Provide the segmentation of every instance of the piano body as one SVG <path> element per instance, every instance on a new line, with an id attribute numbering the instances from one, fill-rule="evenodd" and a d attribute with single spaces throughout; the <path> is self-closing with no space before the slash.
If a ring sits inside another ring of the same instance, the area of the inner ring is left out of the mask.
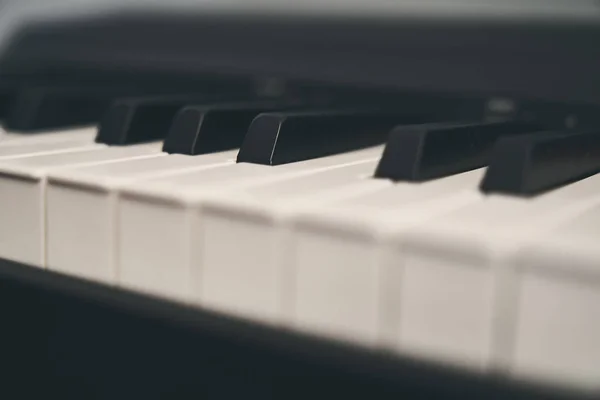
<path id="1" fill-rule="evenodd" d="M 237 1 L 123 5 L 107 2 L 85 9 L 74 2 L 10 4 L 1 15 L 3 50 L 0 60 L 0 111 L 4 129 L 0 139 L 0 289 L 2 392 L 27 397 L 40 393 L 80 398 L 255 397 L 347 396 L 381 398 L 595 398 L 600 392 L 600 253 L 596 245 L 600 218 L 600 45 L 600 6 L 595 2 L 492 2 L 466 1 L 444 2 Z"/>

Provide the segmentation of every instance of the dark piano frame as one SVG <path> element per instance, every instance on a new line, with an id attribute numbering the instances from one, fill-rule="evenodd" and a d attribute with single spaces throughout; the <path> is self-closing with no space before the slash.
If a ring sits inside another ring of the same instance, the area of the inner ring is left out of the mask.
<path id="1" fill-rule="evenodd" d="M 120 289 L 5 260 L 0 260 L 0 314 L 2 320 L 0 353 L 4 370 L 0 393 L 19 393 L 21 399 L 40 392 L 58 398 L 229 398 L 244 396 L 248 398 L 299 398 L 332 396 L 336 398 L 411 399 L 415 398 L 508 399 L 590 399 L 592 394 L 509 380 L 498 376 L 492 377 L 377 350 L 369 349 L 222 315 L 210 311 Z"/>
<path id="2" fill-rule="evenodd" d="M 194 13 L 167 13 L 111 12 L 69 20 L 33 24 L 17 31 L 0 61 L 0 74 L 36 74 L 69 70 L 128 70 L 133 73 L 150 72 L 195 76 L 205 72 L 229 75 L 281 77 L 389 90 L 462 94 L 470 96 L 504 96 L 581 104 L 600 104 L 600 14 L 596 6 L 586 16 L 556 13 L 520 17 L 516 14 L 483 13 L 466 17 L 459 14 L 440 15 L 432 13 L 380 16 L 291 15 L 284 13 L 264 15 L 259 12 L 250 14 L 214 12 Z"/>

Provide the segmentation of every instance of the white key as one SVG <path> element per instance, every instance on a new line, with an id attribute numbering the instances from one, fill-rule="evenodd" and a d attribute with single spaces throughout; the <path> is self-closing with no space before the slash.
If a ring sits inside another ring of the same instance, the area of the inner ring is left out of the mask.
<path id="1" fill-rule="evenodd" d="M 290 304 L 288 297 L 292 282 L 290 274 L 283 269 L 285 258 L 290 255 L 285 251 L 288 245 L 288 221 L 298 207 L 329 202 L 390 186 L 390 181 L 371 178 L 377 164 L 377 160 L 366 161 L 306 176 L 292 177 L 283 181 L 251 187 L 244 191 L 226 192 L 207 199 L 199 210 L 201 222 L 195 231 L 193 241 L 202 251 L 198 258 L 193 260 L 192 268 L 201 272 L 201 278 L 194 294 L 203 306 L 268 322 L 277 323 L 289 318 Z"/>
<path id="2" fill-rule="evenodd" d="M 600 206 L 595 207 L 549 232 L 523 248 L 516 259 L 514 265 L 518 272 L 517 297 L 518 301 L 515 332 L 515 341 L 510 371 L 515 375 L 556 382 L 572 383 L 596 390 L 600 389 L 600 249 L 597 244 L 600 239 Z"/>
<path id="3" fill-rule="evenodd" d="M 98 165 L 91 167 L 66 169 L 49 174 L 49 181 L 47 191 L 47 250 L 46 259 L 48 268 L 54 270 L 108 283 L 114 283 L 116 278 L 115 251 L 118 235 L 116 231 L 116 215 L 117 191 L 120 187 L 142 180 L 160 176 L 166 176 L 188 170 L 199 170 L 213 168 L 234 163 L 237 151 L 230 151 L 199 156 L 167 155 L 163 153 L 149 158 Z"/>
<path id="4" fill-rule="evenodd" d="M 192 275 L 192 265 L 196 265 L 202 252 L 193 236 L 202 222 L 198 211 L 206 198 L 219 191 L 234 188 L 241 189 L 270 182 L 282 181 L 291 177 L 312 174 L 342 165 L 377 159 L 382 149 L 378 147 L 370 149 L 274 167 L 242 163 L 214 170 L 175 176 L 168 179 L 144 182 L 123 189 L 119 204 L 119 284 L 133 289 L 188 302 L 201 283 L 201 273 Z"/>
<path id="5" fill-rule="evenodd" d="M 42 133 L 38 133 L 23 137 L 25 134 L 14 134 L 14 136 L 3 137 L 0 141 L 0 160 L 11 159 L 41 154 L 50 154 L 74 151 L 91 148 L 101 147 L 106 145 L 94 143 L 95 130 L 87 129 L 88 130 L 66 131 L 53 133 L 49 133 L 50 138 L 46 138 L 46 134 Z"/>
<path id="6" fill-rule="evenodd" d="M 41 132 L 31 133 L 3 132 L 0 136 L 0 146 L 29 144 L 38 143 L 60 142 L 76 140 L 93 144 L 97 133 L 97 129 L 94 125 L 90 127 L 78 128 L 56 130 L 52 130 Z"/>
<path id="7" fill-rule="evenodd" d="M 399 349 L 422 357 L 484 369 L 506 369 L 509 363 L 513 340 L 516 287 L 515 275 L 510 260 L 524 243 L 554 226 L 577 215 L 600 200 L 600 175 L 530 199 L 500 196 L 489 196 L 470 206 L 432 220 L 402 235 L 398 240 L 403 256 L 402 262 L 395 263 L 402 272 L 397 279 L 397 285 L 384 296 L 389 308 L 396 304 L 398 314 L 396 344 Z"/>
<path id="8" fill-rule="evenodd" d="M 323 207 L 310 208 L 298 213 L 293 224 L 291 257 L 286 268 L 295 274 L 295 284 L 290 292 L 295 298 L 293 302 L 292 323 L 295 328 L 344 340 L 354 341 L 367 345 L 376 345 L 380 335 L 380 300 L 383 281 L 384 248 L 395 232 L 405 229 L 419 222 L 477 200 L 478 196 L 473 190 L 482 175 L 480 170 L 420 184 L 397 183 L 390 187 L 373 193 Z M 395 279 L 397 274 L 388 278 Z"/>
<path id="9" fill-rule="evenodd" d="M 39 155 L 6 160 L 0 160 L 0 192 L 3 205 L 0 209 L 0 220 L 4 221 L 0 228 L 0 256 L 17 261 L 37 266 L 43 266 L 45 262 L 45 212 L 46 177 L 49 172 L 70 166 L 91 164 L 152 155 L 160 152 L 162 143 L 158 143 L 110 148 L 106 146 L 95 146 L 76 151 Z"/>
<path id="10" fill-rule="evenodd" d="M 52 154 L 75 151 L 103 146 L 98 144 L 91 144 L 84 141 L 58 141 L 56 142 L 30 144 L 23 144 L 12 146 L 0 146 L 0 160 L 12 159 L 16 158 L 27 157 L 35 155 Z"/>

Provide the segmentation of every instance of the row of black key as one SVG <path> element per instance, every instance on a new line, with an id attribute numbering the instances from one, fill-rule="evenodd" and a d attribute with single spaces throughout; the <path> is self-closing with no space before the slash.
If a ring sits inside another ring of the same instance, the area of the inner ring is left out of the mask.
<path id="1" fill-rule="evenodd" d="M 168 85 L 162 82 L 151 84 L 133 81 L 126 84 L 115 84 L 99 83 L 43 85 L 35 84 L 12 87 L 0 87 L 0 115 L 6 129 L 25 132 L 32 132 L 71 126 L 77 126 L 97 123 L 103 116 L 115 100 L 133 97 L 143 98 L 149 96 L 156 96 L 160 98 L 166 96 L 175 98 L 182 97 L 181 93 L 190 93 L 187 97 L 200 97 L 205 101 L 212 99 L 244 99 L 253 98 L 252 93 L 245 87 L 224 87 L 208 95 L 197 96 L 192 88 L 184 88 L 181 83 L 173 85 Z"/>
<path id="2" fill-rule="evenodd" d="M 116 126 L 103 124 L 98 137 L 99 141 L 109 144 L 125 144 L 164 137 L 170 125 L 163 150 L 169 153 L 194 155 L 239 148 L 238 161 L 270 165 L 284 164 L 343 152 L 387 142 L 383 155 L 375 172 L 375 177 L 416 182 L 438 178 L 490 165 L 480 188 L 485 192 L 499 192 L 524 195 L 533 195 L 593 174 L 600 170 L 599 137 L 595 132 L 571 133 L 555 133 L 543 131 L 541 126 L 529 122 L 503 121 L 496 122 L 440 123 L 401 125 L 388 134 L 390 127 L 424 120 L 419 116 L 385 111 L 353 110 L 317 111 L 292 111 L 299 105 L 270 101 L 262 101 L 183 106 L 188 99 L 181 99 L 181 103 L 165 102 L 158 112 L 155 98 L 137 102 L 129 102 L 130 122 Z M 122 107 L 122 102 L 115 105 L 105 120 L 112 120 Z"/>
<path id="3" fill-rule="evenodd" d="M 278 165 L 341 153 L 384 143 L 390 129 L 399 124 L 422 121 L 426 118 L 397 112 L 359 109 L 312 110 L 296 103 L 263 101 L 188 105 L 201 98 L 158 98 L 128 99 L 116 101 L 102 120 L 96 142 L 112 145 L 125 145 L 164 139 L 163 151 L 173 154 L 197 155 L 239 148 L 238 161 L 270 165 Z"/>
<path id="4" fill-rule="evenodd" d="M 391 133 L 382 157 L 376 171 L 375 176 L 394 180 L 418 182 L 489 166 L 479 188 L 486 193 L 502 193 L 527 196 L 535 195 L 593 175 L 600 172 L 600 132 L 593 129 L 581 132 L 556 132 L 543 130 L 541 126 L 529 123 L 511 122 L 489 122 L 491 123 L 437 124 L 398 127 Z"/>
<path id="5" fill-rule="evenodd" d="M 315 111 L 296 102 L 265 100 L 215 102 L 215 98 L 224 100 L 232 97 L 231 93 L 223 93 L 221 97 L 196 94 L 125 98 L 113 102 L 101 120 L 97 142 L 113 145 L 123 145 L 164 139 L 164 152 L 191 155 L 203 154 L 239 148 L 238 161 L 271 165 L 278 165 L 350 151 L 387 142 L 383 155 L 375 172 L 375 178 L 417 182 L 438 178 L 490 165 L 480 188 L 485 192 L 499 192 L 524 195 L 536 194 L 600 172 L 600 136 L 595 131 L 571 133 L 544 132 L 538 124 L 514 121 L 451 123 L 440 122 L 425 123 L 429 118 L 412 113 L 383 110 L 354 109 Z M 98 102 L 76 107 L 77 90 L 25 91 L 18 99 L 25 102 L 17 107 L 20 113 L 12 116 L 12 124 L 27 126 L 61 125 L 66 123 L 69 110 L 75 110 L 77 121 L 72 118 L 68 122 L 88 122 L 98 118 L 98 112 L 113 91 L 97 89 L 97 96 L 86 96 Z"/>

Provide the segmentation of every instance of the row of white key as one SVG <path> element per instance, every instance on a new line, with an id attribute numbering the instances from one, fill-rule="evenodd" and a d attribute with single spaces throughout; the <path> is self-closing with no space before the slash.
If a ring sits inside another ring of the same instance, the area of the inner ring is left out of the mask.
<path id="1" fill-rule="evenodd" d="M 132 162 L 140 161 L 138 175 L 152 174 L 152 171 L 164 174 L 173 171 L 185 170 L 207 162 L 206 157 L 202 160 L 183 156 L 173 156 L 163 159 L 168 154 L 161 152 L 162 142 L 123 146 L 108 146 L 94 142 L 97 131 L 96 127 L 29 134 L 3 132 L 0 138 L 0 194 L 4 200 L 5 207 L 0 208 L 0 218 L 4 223 L 0 233 L 0 254 L 5 258 L 34 265 L 45 265 L 47 240 L 46 230 L 47 218 L 46 212 L 47 178 L 49 174 L 63 169 L 90 166 L 97 166 L 111 169 L 110 164 L 126 160 Z M 232 164 L 235 154 L 231 153 L 226 156 L 220 154 L 217 158 Z M 118 178 L 124 178 L 122 173 Z"/>
<path id="2" fill-rule="evenodd" d="M 540 378 L 552 381 L 565 380 L 596 387 L 600 381 L 600 336 L 598 330 L 600 303 L 580 302 L 581 309 L 562 310 L 569 302 L 580 297 L 572 293 L 568 301 L 549 311 L 556 302 L 546 303 L 548 298 L 522 286 L 532 279 L 538 284 L 553 274 L 545 266 L 536 271 L 542 275 L 541 281 L 517 264 L 518 255 L 535 240 L 545 243 L 544 237 L 548 231 L 560 231 L 562 227 L 600 204 L 600 176 L 595 176 L 531 199 L 490 196 L 470 206 L 423 224 L 402 237 L 400 241 L 404 255 L 403 270 L 404 285 L 397 289 L 402 293 L 400 314 L 406 315 L 408 307 L 413 306 L 413 316 L 399 326 L 398 341 L 422 355 L 428 353 L 454 360 L 469 361 L 475 365 L 507 371 L 520 377 Z M 567 271 L 548 297 L 562 298 L 560 286 L 569 287 L 576 271 Z M 533 333 L 536 339 L 523 345 Z M 550 313 L 545 321 L 538 316 Z M 565 311 L 573 313 L 567 320 Z M 569 258 L 576 259 L 576 253 L 571 253 Z M 532 295 L 533 304 L 527 300 Z"/>
<path id="3" fill-rule="evenodd" d="M 44 237 L 46 177 L 49 172 L 71 166 L 95 164 L 140 157 L 150 157 L 160 154 L 162 144 L 158 142 L 124 147 L 111 147 L 93 142 L 97 131 L 95 127 L 32 134 L 6 133 L 0 137 L 0 193 L 6 205 L 0 209 L 0 218 L 5 226 L 0 231 L 0 253 L 6 258 L 36 265 L 44 265 L 45 242 Z"/>
<path id="4" fill-rule="evenodd" d="M 600 380 L 598 276 L 586 285 L 579 282 L 577 270 L 569 270 L 571 264 L 590 246 L 590 242 L 564 252 L 555 265 L 562 265 L 560 279 L 541 289 L 540 282 L 557 275 L 539 258 L 545 248 L 556 249 L 545 236 L 548 230 L 554 230 L 555 242 L 562 242 L 563 224 L 581 226 L 578 215 L 585 212 L 594 214 L 600 201 L 600 177 L 596 176 L 532 199 L 507 198 L 502 196 L 484 197 L 475 192 L 450 191 L 431 201 L 420 199 L 413 207 L 400 200 L 395 208 L 385 211 L 380 197 L 370 211 L 365 197 L 353 199 L 349 205 L 342 204 L 298 213 L 292 241 L 293 261 L 296 273 L 296 301 L 311 301 L 318 292 L 323 296 L 313 304 L 312 329 L 338 337 L 349 332 L 355 332 L 355 339 L 370 326 L 380 345 L 414 355 L 485 370 L 494 370 L 516 376 L 553 381 L 561 380 L 596 388 Z M 373 306 L 364 312 L 362 319 L 356 318 L 356 305 L 340 300 L 328 310 L 326 306 L 316 307 L 326 297 L 333 298 L 332 292 L 341 299 L 350 299 L 361 293 Z M 302 287 L 303 275 L 309 275 L 313 297 L 301 296 L 310 286 Z M 315 278 L 317 270 L 330 270 L 336 268 L 328 280 Z M 597 251 L 587 262 L 600 265 Z M 541 281 L 529 272 L 536 265 L 535 272 L 544 276 Z M 371 285 L 362 284 L 362 291 L 356 287 L 371 277 Z M 517 256 L 523 251 L 530 257 L 525 260 Z M 296 319 L 306 326 L 306 320 L 296 315 Z M 464 203 L 454 211 L 447 212 L 460 203 Z M 440 215 L 438 207 L 446 208 Z"/>
<path id="5" fill-rule="evenodd" d="M 370 178 L 381 149 L 373 149 L 277 167 L 234 163 L 235 151 L 193 157 L 164 155 L 157 144 L 125 147 L 120 152 L 86 141 L 77 151 L 49 149 L 44 155 L 15 159 L 0 159 L 2 199 L 15 207 L 0 207 L 5 227 L 0 232 L 0 256 L 242 316 L 337 338 L 482 370 L 495 370 L 516 376 L 556 380 L 597 388 L 600 377 L 600 297 L 597 271 L 600 255 L 594 247 L 595 222 L 600 219 L 600 178 L 593 177 L 533 199 L 483 197 L 476 189 L 483 172 L 479 170 L 421 184 L 397 183 Z"/>
<path id="6" fill-rule="evenodd" d="M 275 168 L 259 165 L 234 163 L 235 151 L 201 156 L 168 156 L 161 160 L 151 160 L 124 162 L 85 168 L 70 169 L 50 174 L 47 194 L 48 246 L 47 264 L 49 268 L 107 282 L 123 284 L 163 295 L 187 299 L 186 287 L 189 274 L 176 272 L 189 267 L 185 261 L 189 255 L 188 237 L 169 231 L 170 226 L 179 231 L 185 230 L 190 221 L 185 205 L 195 200 L 196 192 L 209 193 L 225 186 L 245 185 L 284 178 L 296 174 L 300 175 L 365 158 L 374 159 L 381 149 L 358 151 L 354 154 L 329 157 Z M 128 198 L 140 200 L 142 204 L 135 210 L 132 235 L 122 224 L 122 220 L 127 220 Z M 157 206 L 158 214 L 143 215 L 143 203 Z M 96 228 L 82 239 L 80 234 L 91 221 Z M 133 267 L 123 266 L 121 260 L 128 258 L 133 250 Z M 73 252 L 70 243 L 80 242 L 80 250 Z M 162 214 L 163 205 L 172 205 L 171 210 Z M 180 170 L 183 163 L 189 167 L 187 172 Z M 65 218 L 73 222 L 68 226 L 64 224 Z M 75 210 L 79 218 L 70 217 Z M 165 265 L 170 265 L 169 269 L 165 275 Z M 169 170 L 174 173 L 164 175 Z M 134 279 L 128 278 L 132 272 Z"/>
<path id="7" fill-rule="evenodd" d="M 476 189 L 483 171 L 474 171 L 422 184 L 395 184 L 367 179 L 375 163 L 365 161 L 363 170 L 359 164 L 300 178 L 291 178 L 266 184 L 204 189 L 188 186 L 203 183 L 202 174 L 178 181 L 141 183 L 125 190 L 119 210 L 120 253 L 118 285 L 192 302 L 215 310 L 373 346 L 381 346 L 408 354 L 482 370 L 492 370 L 516 376 L 568 381 L 594 387 L 598 379 L 598 354 L 585 348 L 599 348 L 597 306 L 588 297 L 577 302 L 581 318 L 573 321 L 586 340 L 550 329 L 543 321 L 537 326 L 534 314 L 543 310 L 527 311 L 526 304 L 517 304 L 516 287 L 527 279 L 518 275 L 518 267 L 511 263 L 511 257 L 532 238 L 569 221 L 600 202 L 600 177 L 593 177 L 531 200 L 482 196 Z M 545 337 L 554 346 L 541 352 L 543 359 L 530 358 L 531 346 L 517 346 L 528 337 Z M 527 324 L 517 324 L 518 312 L 529 312 Z M 547 312 L 547 323 L 560 323 L 562 317 Z M 585 344 L 573 349 L 573 340 Z M 551 350 L 564 343 L 559 353 Z M 562 357 L 566 347 L 571 357 Z"/>
<path id="8" fill-rule="evenodd" d="M 130 160 L 75 169 L 67 169 L 49 174 L 49 186 L 46 194 L 47 244 L 46 265 L 51 269 L 107 283 L 115 283 L 118 271 L 116 263 L 118 255 L 117 250 L 124 247 L 118 242 L 121 234 L 118 230 L 117 218 L 120 190 L 140 181 L 161 177 L 166 177 L 187 171 L 203 171 L 235 164 L 235 151 L 207 155 L 199 157 L 161 154 L 161 156 L 144 159 Z M 90 231 L 89 226 L 95 227 Z M 70 221 L 69 225 L 63 222 Z"/>

